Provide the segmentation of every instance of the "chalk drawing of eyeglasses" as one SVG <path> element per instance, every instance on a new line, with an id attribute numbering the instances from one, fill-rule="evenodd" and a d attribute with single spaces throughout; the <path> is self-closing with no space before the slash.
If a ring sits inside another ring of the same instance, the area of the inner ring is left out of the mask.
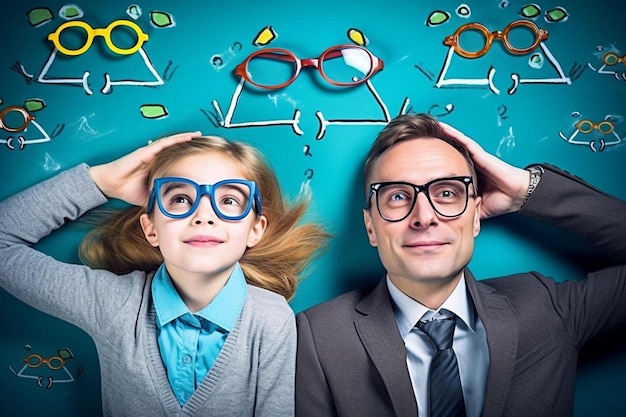
<path id="1" fill-rule="evenodd" d="M 599 74 L 612 75 L 618 80 L 626 81 L 626 72 L 623 66 L 615 68 L 614 67 L 621 63 L 621 64 L 626 65 L 626 55 L 620 55 L 616 49 L 611 45 L 612 51 L 607 52 L 602 55 L 601 58 L 596 54 L 601 60 L 602 64 L 597 70 L 592 63 L 587 63 L 588 67 Z"/>
<path id="2" fill-rule="evenodd" d="M 538 28 L 534 22 L 526 20 L 515 20 L 501 30 L 491 31 L 483 24 L 475 22 L 462 25 L 451 35 L 445 37 L 443 43 L 449 48 L 441 70 L 435 86 L 439 88 L 443 87 L 464 86 L 487 87 L 496 94 L 500 94 L 500 89 L 496 87 L 493 80 L 496 70 L 495 65 L 490 65 L 485 78 L 446 78 L 454 54 L 466 59 L 476 59 L 485 56 L 495 41 L 500 41 L 506 50 L 514 56 L 533 55 L 530 59 L 545 56 L 557 73 L 559 77 L 541 78 L 522 78 L 517 72 L 510 75 L 513 83 L 507 90 L 508 94 L 514 94 L 520 84 L 571 84 L 570 78 L 566 77 L 560 65 L 545 44 L 549 36 L 548 30 Z M 477 32 L 481 37 L 481 42 L 476 42 L 473 35 Z M 532 36 L 529 40 L 528 33 Z M 469 43 L 466 38 L 470 38 Z"/>
<path id="3" fill-rule="evenodd" d="M 90 71 L 84 70 L 82 74 L 65 76 L 61 74 L 49 76 L 58 55 L 65 55 L 72 59 L 76 58 L 89 50 L 96 37 L 102 37 L 109 50 L 128 59 L 138 56 L 143 60 L 144 66 L 149 74 L 145 76 L 127 76 L 112 80 L 110 73 L 103 69 L 104 84 L 100 90 L 103 94 L 111 93 L 114 86 L 156 86 L 163 85 L 164 81 L 145 51 L 143 46 L 149 40 L 149 36 L 134 22 L 122 19 L 114 21 L 104 28 L 93 28 L 88 23 L 77 20 L 69 21 L 62 24 L 53 32 L 46 37 L 54 46 L 38 75 L 34 75 L 18 62 L 14 64 L 13 68 L 24 76 L 26 80 L 44 84 L 61 85 L 76 85 L 81 86 L 88 96 L 93 94 Z M 142 67 L 133 63 L 132 69 L 141 71 Z M 106 61 L 95 65 L 104 65 L 111 62 Z M 94 62 L 90 62 L 91 67 Z"/>
<path id="4" fill-rule="evenodd" d="M 17 132 L 24 131 L 30 122 L 36 118 L 27 112 L 24 108 L 17 106 L 10 106 L 0 111 L 0 129 L 10 132 Z M 23 119 L 22 122 L 15 126 L 9 126 L 10 123 L 14 122 L 14 120 L 10 121 L 7 121 L 10 113 L 18 113 L 21 117 Z"/>
<path id="5" fill-rule="evenodd" d="M 4 144 L 11 150 L 15 149 L 14 141 L 17 140 L 19 149 L 22 150 L 28 144 L 49 142 L 51 140 L 48 134 L 35 120 L 35 116 L 31 115 L 27 110 L 19 106 L 9 106 L 0 111 L 0 129 L 9 133 L 8 137 L 0 138 L 0 144 Z M 34 126 L 44 137 L 25 139 L 25 133 L 30 125 Z M 13 133 L 25 132 L 14 136 Z"/>
<path id="6" fill-rule="evenodd" d="M 602 61 L 605 65 L 609 66 L 613 66 L 619 64 L 620 62 L 626 65 L 626 55 L 621 56 L 621 58 L 618 54 L 611 52 L 609 52 L 602 57 Z"/>
<path id="7" fill-rule="evenodd" d="M 95 37 L 99 36 L 103 38 L 106 44 L 111 51 L 121 55 L 129 55 L 138 51 L 149 38 L 136 23 L 128 20 L 115 20 L 105 28 L 99 28 L 95 29 L 85 22 L 81 21 L 69 21 L 59 26 L 55 32 L 49 34 L 48 38 L 61 53 L 70 56 L 76 56 L 85 53 L 91 46 Z M 74 28 L 82 29 L 86 35 L 82 46 L 72 49 L 72 47 L 63 45 L 61 36 L 62 32 Z M 132 44 L 119 46 L 114 43 L 112 37 L 114 29 L 125 28 L 132 30 L 136 38 Z"/>
<path id="8" fill-rule="evenodd" d="M 612 122 L 605 120 L 598 123 L 593 122 L 590 120 L 584 119 L 586 120 L 581 120 L 575 124 L 576 129 L 582 133 L 591 133 L 596 128 L 600 133 L 605 134 L 611 134 L 614 130 L 614 126 Z"/>
<path id="9" fill-rule="evenodd" d="M 49 369 L 53 370 L 57 370 L 62 369 L 65 365 L 65 359 L 57 355 L 45 358 L 38 354 L 34 353 L 24 358 L 25 364 L 30 368 L 37 368 L 43 365 L 47 365 Z"/>
<path id="10" fill-rule="evenodd" d="M 264 89 L 281 89 L 294 82 L 303 68 L 315 68 L 326 82 L 332 85 L 346 87 L 356 86 L 365 82 L 384 67 L 383 61 L 375 56 L 368 50 L 358 45 L 337 45 L 326 50 L 317 58 L 301 59 L 288 50 L 279 48 L 268 48 L 254 52 L 235 68 L 235 74 L 241 77 L 254 86 Z"/>
<path id="11" fill-rule="evenodd" d="M 599 122 L 594 122 L 588 119 L 582 119 L 574 124 L 575 130 L 568 139 L 561 131 L 558 132 L 560 137 L 568 143 L 578 145 L 588 145 L 593 152 L 602 151 L 608 146 L 614 146 L 622 143 L 622 139 L 615 131 L 615 126 L 613 122 L 605 119 Z M 580 134 L 592 134 L 594 130 L 597 130 L 602 137 L 598 140 L 594 138 L 590 139 L 575 138 Z M 596 149 L 596 144 L 600 145 Z"/>
<path id="12" fill-rule="evenodd" d="M 490 49 L 494 40 L 501 41 L 505 48 L 514 55 L 525 55 L 536 49 L 540 43 L 548 39 L 548 31 L 538 28 L 533 22 L 525 20 L 517 20 L 506 26 L 504 30 L 490 31 L 483 25 L 476 22 L 463 25 L 458 28 L 453 35 L 447 36 L 444 40 L 444 44 L 453 48 L 456 53 L 461 56 L 470 59 L 478 58 L 486 54 Z M 461 35 L 470 31 L 477 31 L 484 37 L 484 46 L 480 49 L 473 51 L 469 51 L 461 45 Z M 513 42 L 510 37 L 512 31 L 517 28 L 528 28 L 534 36 L 530 45 L 518 44 L 519 40 Z"/>
<path id="13" fill-rule="evenodd" d="M 356 87 L 365 84 L 383 113 L 383 118 L 377 119 L 348 120 L 344 119 L 327 119 L 320 110 L 315 113 L 319 121 L 319 129 L 315 139 L 322 139 L 329 125 L 386 125 L 391 119 L 388 109 L 371 82 L 371 78 L 385 67 L 383 61 L 367 49 L 359 45 L 347 44 L 339 44 L 326 49 L 319 57 L 302 59 L 289 50 L 278 48 L 266 48 L 253 52 L 241 63 L 235 67 L 234 72 L 240 79 L 231 99 L 229 108 L 224 116 L 217 100 L 212 101 L 220 126 L 226 128 L 279 125 L 290 125 L 295 133 L 300 135 L 304 133 L 299 126 L 301 113 L 299 109 L 295 109 L 292 119 L 239 122 L 233 122 L 233 117 L 245 84 L 247 83 L 259 89 L 274 90 L 285 88 L 294 82 L 305 68 L 315 68 L 325 82 L 331 85 L 342 88 Z M 407 107 L 409 101 L 405 100 L 401 112 Z"/>
<path id="14" fill-rule="evenodd" d="M 74 382 L 75 378 L 66 367 L 67 360 L 75 358 L 72 353 L 68 348 L 63 348 L 58 350 L 56 355 L 45 357 L 36 353 L 32 353 L 23 358 L 24 364 L 19 371 L 14 370 L 10 364 L 8 369 L 13 372 L 18 378 L 34 379 L 39 387 L 48 389 L 52 388 L 54 384 L 61 383 L 67 383 Z M 76 375 L 78 376 L 81 372 L 79 368 Z M 51 370 L 47 371 L 44 366 Z"/>

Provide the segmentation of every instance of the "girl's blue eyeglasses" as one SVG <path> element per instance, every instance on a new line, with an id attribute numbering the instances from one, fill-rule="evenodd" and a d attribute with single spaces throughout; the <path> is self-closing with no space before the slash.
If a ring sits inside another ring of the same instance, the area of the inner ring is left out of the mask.
<path id="1" fill-rule="evenodd" d="M 168 217 L 178 219 L 188 217 L 196 210 L 203 195 L 209 196 L 214 211 L 222 220 L 236 221 L 245 218 L 249 213 L 254 202 L 256 215 L 261 215 L 262 210 L 260 193 L 255 182 L 241 179 L 226 179 L 213 184 L 198 184 L 190 179 L 178 177 L 162 177 L 154 180 L 154 185 L 149 197 L 147 210 L 148 214 L 153 210 L 155 201 L 163 214 Z"/>

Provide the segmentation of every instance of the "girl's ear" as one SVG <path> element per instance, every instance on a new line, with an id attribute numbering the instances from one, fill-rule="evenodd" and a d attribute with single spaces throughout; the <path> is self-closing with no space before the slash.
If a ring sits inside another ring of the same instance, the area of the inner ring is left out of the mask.
<path id="1" fill-rule="evenodd" d="M 145 213 L 140 216 L 140 223 L 146 239 L 153 247 L 159 247 L 158 237 L 154 223 L 148 214 Z"/>
<path id="2" fill-rule="evenodd" d="M 247 247 L 250 248 L 256 245 L 261 239 L 263 235 L 268 223 L 267 218 L 262 214 L 257 220 L 250 230 L 247 242 Z"/>

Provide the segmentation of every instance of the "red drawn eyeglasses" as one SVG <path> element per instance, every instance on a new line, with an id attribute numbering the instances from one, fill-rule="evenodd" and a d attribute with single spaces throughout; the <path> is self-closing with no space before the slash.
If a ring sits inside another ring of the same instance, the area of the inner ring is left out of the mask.
<path id="1" fill-rule="evenodd" d="M 358 45 L 345 44 L 333 46 L 327 49 L 317 58 L 301 59 L 288 50 L 279 48 L 267 48 L 254 52 L 235 68 L 234 73 L 258 88 L 272 90 L 284 88 L 295 81 L 303 68 L 311 67 L 316 68 L 324 80 L 332 85 L 345 87 L 356 86 L 365 82 L 385 67 L 383 61 L 375 56 L 368 50 Z"/>

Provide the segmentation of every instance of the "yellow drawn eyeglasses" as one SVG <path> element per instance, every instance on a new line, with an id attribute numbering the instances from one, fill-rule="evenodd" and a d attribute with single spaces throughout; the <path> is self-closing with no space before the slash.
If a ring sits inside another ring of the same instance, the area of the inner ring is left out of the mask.
<path id="1" fill-rule="evenodd" d="M 463 57 L 472 59 L 480 57 L 486 54 L 489 50 L 494 40 L 500 40 L 508 51 L 516 55 L 523 55 L 528 53 L 538 47 L 540 43 L 548 38 L 548 31 L 543 29 L 539 29 L 533 22 L 525 20 L 518 20 L 507 25 L 504 29 L 491 32 L 482 24 L 475 22 L 466 24 L 459 27 L 454 34 L 446 37 L 443 43 L 448 46 L 453 47 L 456 53 Z M 479 31 L 483 36 L 485 42 L 483 48 L 475 51 L 468 51 L 461 46 L 460 37 L 462 33 L 470 30 Z M 524 27 L 531 30 L 534 39 L 530 45 L 514 45 L 509 38 L 512 30 L 519 27 Z"/>
<path id="2" fill-rule="evenodd" d="M 44 358 L 38 354 L 29 354 L 24 360 L 26 365 L 31 368 L 37 368 L 45 364 L 52 370 L 59 370 L 65 366 L 65 359 L 59 356 L 52 356 L 48 358 Z"/>
<path id="3" fill-rule="evenodd" d="M 620 56 L 612 52 L 608 52 L 610 53 L 605 54 L 602 58 L 603 63 L 609 66 L 617 65 L 621 62 L 626 65 L 626 55 L 620 57 Z"/>
<path id="4" fill-rule="evenodd" d="M 0 129 L 10 132 L 19 132 L 25 130 L 28 125 L 35 117 L 29 114 L 24 108 L 17 106 L 10 106 L 0 111 Z M 20 113 L 24 120 L 21 125 L 15 126 L 9 126 L 6 120 L 9 113 L 14 112 Z"/>
<path id="5" fill-rule="evenodd" d="M 599 123 L 595 123 L 589 120 L 585 119 L 576 123 L 575 127 L 582 133 L 589 133 L 596 129 L 603 134 L 611 134 L 614 130 L 614 125 L 609 121 L 605 120 Z"/>
<path id="6" fill-rule="evenodd" d="M 95 37 L 101 35 L 104 39 L 106 44 L 110 50 L 118 54 L 125 55 L 129 55 L 138 51 L 149 38 L 136 23 L 128 20 L 115 20 L 105 28 L 95 29 L 85 22 L 81 21 L 69 21 L 59 26 L 55 32 L 49 34 L 48 38 L 60 52 L 66 55 L 73 56 L 80 55 L 87 51 L 92 44 Z M 61 44 L 60 36 L 63 31 L 70 28 L 79 28 L 85 31 L 86 37 L 82 46 L 76 49 L 72 49 Z M 114 44 L 111 38 L 113 30 L 120 27 L 125 27 L 130 29 L 136 34 L 136 40 L 133 46 L 129 47 L 122 47 Z"/>

